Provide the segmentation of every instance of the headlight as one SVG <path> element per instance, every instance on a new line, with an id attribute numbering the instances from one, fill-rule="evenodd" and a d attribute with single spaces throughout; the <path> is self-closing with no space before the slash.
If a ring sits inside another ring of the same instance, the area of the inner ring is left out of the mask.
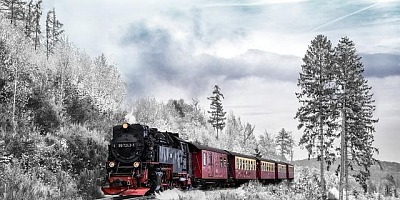
<path id="1" fill-rule="evenodd" d="M 112 162 L 108 162 L 110 163 L 108 164 L 110 168 L 113 168 L 115 166 L 115 162 L 111 161 Z"/>
<path id="2" fill-rule="evenodd" d="M 127 129 L 129 125 L 128 123 L 125 123 L 121 126 L 125 129 Z"/>
<path id="3" fill-rule="evenodd" d="M 133 166 L 136 168 L 139 167 L 140 163 L 141 162 L 134 162 Z"/>

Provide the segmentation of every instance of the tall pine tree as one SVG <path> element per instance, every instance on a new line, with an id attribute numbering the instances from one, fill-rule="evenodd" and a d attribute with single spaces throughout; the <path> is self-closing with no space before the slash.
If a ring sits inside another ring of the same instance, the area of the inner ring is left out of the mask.
<path id="1" fill-rule="evenodd" d="M 48 12 L 47 14 L 46 23 L 46 44 L 47 58 L 51 52 L 52 54 L 54 50 L 54 49 L 56 45 L 61 39 L 62 34 L 64 31 L 62 28 L 63 24 L 59 22 L 57 18 L 56 17 L 55 9 L 53 7 L 53 10 Z"/>
<path id="2" fill-rule="evenodd" d="M 218 140 L 218 134 L 219 130 L 222 130 L 225 126 L 225 122 L 226 118 L 225 116 L 226 112 L 224 112 L 221 100 L 224 98 L 223 94 L 219 91 L 221 90 L 219 86 L 215 84 L 213 92 L 213 96 L 206 98 L 211 101 L 210 106 L 211 111 L 208 111 L 211 115 L 209 120 L 207 121 L 212 124 L 212 125 L 216 130 L 216 137 Z"/>
<path id="3" fill-rule="evenodd" d="M 40 42 L 41 30 L 40 23 L 40 19 L 42 15 L 42 8 L 41 6 L 42 0 L 38 0 L 35 4 L 34 2 L 32 13 L 32 24 L 33 28 L 31 29 L 32 33 L 31 37 L 32 39 L 33 37 L 35 50 L 36 50 L 39 48 Z"/>
<path id="4" fill-rule="evenodd" d="M 366 191 L 367 187 L 367 180 L 370 175 L 369 167 L 377 161 L 372 157 L 374 152 L 378 152 L 376 148 L 372 146 L 374 128 L 373 124 L 379 120 L 373 119 L 373 111 L 375 110 L 374 101 L 370 92 L 371 87 L 368 86 L 366 81 L 363 76 L 364 67 L 361 61 L 361 57 L 357 56 L 355 45 L 349 38 L 345 37 L 339 41 L 338 45 L 335 49 L 336 53 L 335 60 L 337 65 L 336 70 L 337 79 L 336 84 L 339 90 L 337 96 L 342 109 L 342 136 L 341 157 L 342 159 L 340 173 L 340 198 L 343 199 L 343 178 L 346 177 L 346 189 L 347 191 L 348 173 L 348 168 L 357 169 L 357 172 L 353 175 L 356 179 Z M 356 168 L 353 166 L 362 166 Z M 347 159 L 349 155 L 351 159 Z"/>
<path id="5" fill-rule="evenodd" d="M 333 142 L 336 136 L 334 132 L 336 125 L 335 120 L 338 116 L 334 108 L 336 103 L 331 99 L 335 90 L 332 90 L 333 76 L 332 72 L 334 51 L 330 42 L 326 36 L 318 35 L 311 43 L 303 59 L 302 70 L 297 83 L 301 90 L 296 96 L 301 104 L 295 116 L 299 121 L 298 129 L 303 129 L 303 134 L 300 140 L 299 144 L 305 146 L 309 153 L 309 156 L 316 154 L 319 162 L 320 160 L 320 183 L 322 199 L 326 199 L 326 189 L 324 173 L 326 163 L 328 168 L 334 160 Z"/>
<path id="6" fill-rule="evenodd" d="M 294 145 L 294 141 L 292 137 L 291 132 L 286 131 L 283 127 L 278 133 L 275 140 L 276 141 L 276 145 L 279 149 L 279 154 L 281 158 L 282 159 L 286 159 L 285 155 L 289 155 L 291 157 L 292 150 Z"/>

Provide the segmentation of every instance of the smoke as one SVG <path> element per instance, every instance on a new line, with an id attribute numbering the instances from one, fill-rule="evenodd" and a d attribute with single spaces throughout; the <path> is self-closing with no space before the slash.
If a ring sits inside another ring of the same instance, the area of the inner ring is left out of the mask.
<path id="1" fill-rule="evenodd" d="M 125 122 L 126 120 L 129 124 L 133 124 L 137 123 L 135 116 L 133 115 L 133 111 L 132 111 L 125 116 Z"/>

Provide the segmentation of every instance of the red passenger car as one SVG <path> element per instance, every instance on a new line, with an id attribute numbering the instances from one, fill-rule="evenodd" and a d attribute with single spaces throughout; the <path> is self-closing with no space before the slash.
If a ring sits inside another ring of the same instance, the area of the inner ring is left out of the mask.
<path id="1" fill-rule="evenodd" d="M 280 162 L 276 163 L 275 167 L 276 177 L 279 179 L 287 179 L 287 167 L 286 163 L 285 163 Z"/>
<path id="2" fill-rule="evenodd" d="M 259 181 L 264 183 L 271 182 L 275 181 L 276 177 L 275 176 L 275 161 L 269 160 L 267 159 L 257 158 L 257 177 L 259 180 Z"/>
<path id="3" fill-rule="evenodd" d="M 289 180 L 293 180 L 294 178 L 294 168 L 293 164 L 287 164 L 287 176 Z"/>
<path id="4" fill-rule="evenodd" d="M 189 147 L 192 154 L 192 158 L 193 174 L 194 178 L 198 181 L 202 180 L 206 180 L 208 182 L 218 182 L 218 180 L 226 180 L 228 177 L 227 166 L 227 162 L 228 157 L 227 153 L 223 150 L 209 147 L 201 145 L 190 143 Z"/>
<path id="5" fill-rule="evenodd" d="M 229 153 L 228 158 L 230 165 L 230 174 L 231 178 L 238 180 L 249 180 L 253 179 L 253 180 L 257 178 L 256 167 L 256 158 L 251 156 L 246 155 L 227 151 Z"/>

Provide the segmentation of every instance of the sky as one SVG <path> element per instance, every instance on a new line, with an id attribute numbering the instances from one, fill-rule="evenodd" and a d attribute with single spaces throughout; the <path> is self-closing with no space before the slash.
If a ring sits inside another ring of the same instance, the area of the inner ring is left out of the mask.
<path id="1" fill-rule="evenodd" d="M 274 135 L 283 128 L 292 132 L 297 143 L 302 133 L 297 127 L 298 122 L 293 118 L 300 105 L 294 93 L 299 91 L 297 82 L 301 68 L 302 60 L 311 41 L 319 34 L 325 34 L 335 47 L 340 38 L 347 36 L 354 42 L 365 67 L 364 75 L 374 94 L 376 109 L 374 116 L 379 119 L 376 129 L 374 145 L 381 151 L 375 157 L 382 160 L 400 162 L 399 148 L 400 134 L 400 1 L 350 1 L 338 0 L 326 1 L 288 0 L 284 1 L 272 0 L 191 0 L 148 0 L 144 1 L 122 0 L 44 0 L 44 11 L 55 7 L 57 17 L 64 25 L 64 29 L 69 40 L 92 57 L 104 53 L 111 63 L 117 66 L 128 83 L 128 95 L 133 98 L 152 97 L 165 102 L 170 99 L 183 99 L 189 103 L 194 99 L 199 100 L 203 110 L 210 107 L 206 96 L 211 96 L 214 85 L 219 85 L 225 98 L 222 103 L 225 111 L 232 112 L 244 122 L 248 122 L 254 125 L 256 134 L 262 134 L 265 130 Z M 294 158 L 302 159 L 307 157 L 307 152 L 297 147 Z"/>

